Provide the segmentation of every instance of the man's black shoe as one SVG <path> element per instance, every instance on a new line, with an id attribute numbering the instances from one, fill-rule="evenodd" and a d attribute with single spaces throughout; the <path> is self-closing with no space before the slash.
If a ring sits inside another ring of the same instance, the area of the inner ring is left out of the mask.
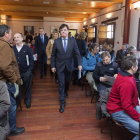
<path id="1" fill-rule="evenodd" d="M 15 131 L 10 132 L 9 136 L 15 136 L 20 134 L 24 132 L 25 130 L 25 128 L 23 127 L 19 128 L 17 127 Z"/>
<path id="2" fill-rule="evenodd" d="M 40 79 L 43 79 L 43 75 L 42 76 L 41 74 Z"/>
<path id="3" fill-rule="evenodd" d="M 63 113 L 64 112 L 65 104 L 61 104 L 59 111 L 61 113 Z"/>
<path id="4" fill-rule="evenodd" d="M 65 97 L 68 98 L 68 92 L 65 92 Z"/>
<path id="5" fill-rule="evenodd" d="M 30 108 L 32 106 L 30 105 L 26 105 L 26 108 Z"/>

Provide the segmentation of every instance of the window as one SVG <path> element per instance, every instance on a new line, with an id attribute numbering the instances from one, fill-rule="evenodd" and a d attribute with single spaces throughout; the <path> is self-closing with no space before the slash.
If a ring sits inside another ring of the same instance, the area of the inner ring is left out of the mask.
<path id="1" fill-rule="evenodd" d="M 93 40 L 93 42 L 96 42 L 96 26 L 88 28 L 88 40 Z"/>
<path id="2" fill-rule="evenodd" d="M 107 38 L 111 38 L 109 39 L 113 38 L 113 33 L 114 35 L 113 31 L 114 33 L 113 28 L 114 30 L 114 24 L 110 24 L 112 25 L 107 25 Z"/>

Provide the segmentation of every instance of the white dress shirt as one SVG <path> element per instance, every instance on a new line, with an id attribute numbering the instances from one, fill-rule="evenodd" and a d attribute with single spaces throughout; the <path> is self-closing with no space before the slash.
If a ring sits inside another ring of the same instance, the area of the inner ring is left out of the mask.
<path id="1" fill-rule="evenodd" d="M 20 47 L 16 45 L 17 50 L 19 53 L 22 48 L 23 46 L 23 43 Z"/>
<path id="2" fill-rule="evenodd" d="M 66 47 L 68 43 L 68 36 L 65 38 L 62 37 L 62 41 L 63 47 L 64 49 L 64 39 L 67 39 L 65 40 L 66 42 Z"/>

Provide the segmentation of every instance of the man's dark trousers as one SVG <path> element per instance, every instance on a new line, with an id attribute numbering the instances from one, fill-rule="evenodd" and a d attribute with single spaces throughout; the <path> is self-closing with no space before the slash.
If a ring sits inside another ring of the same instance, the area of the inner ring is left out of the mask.
<path id="1" fill-rule="evenodd" d="M 47 56 L 45 52 L 44 51 L 43 49 L 42 52 L 38 57 L 39 64 L 40 74 L 42 77 L 43 75 L 43 66 L 44 68 L 44 74 L 48 73 L 47 72 L 47 62 L 46 64 L 47 60 Z"/>
<path id="2" fill-rule="evenodd" d="M 23 79 L 23 84 L 25 93 L 24 102 L 26 105 L 31 105 L 31 88 L 32 80 L 33 74 L 32 76 L 32 71 L 28 70 L 26 73 L 22 73 L 21 76 L 22 81 Z M 21 88 L 21 84 L 19 87 L 19 95 L 21 101 L 21 93 L 22 95 Z"/>
<path id="3" fill-rule="evenodd" d="M 58 76 L 59 86 L 59 97 L 61 104 L 65 104 L 65 94 L 69 89 L 70 82 L 71 80 L 71 76 L 72 72 L 68 71 L 66 67 L 65 68 L 62 72 L 57 72 Z"/>

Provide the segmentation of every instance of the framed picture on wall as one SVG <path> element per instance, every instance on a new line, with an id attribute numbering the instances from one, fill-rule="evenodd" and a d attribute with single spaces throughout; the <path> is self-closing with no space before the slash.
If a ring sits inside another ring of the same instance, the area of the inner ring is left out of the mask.
<path id="1" fill-rule="evenodd" d="M 24 26 L 24 35 L 27 35 L 28 31 L 31 35 L 34 35 L 34 26 Z"/>
<path id="2" fill-rule="evenodd" d="M 59 32 L 59 26 L 51 26 L 51 31 L 50 29 L 51 33 L 50 34 L 54 33 L 55 31 L 58 32 Z"/>

